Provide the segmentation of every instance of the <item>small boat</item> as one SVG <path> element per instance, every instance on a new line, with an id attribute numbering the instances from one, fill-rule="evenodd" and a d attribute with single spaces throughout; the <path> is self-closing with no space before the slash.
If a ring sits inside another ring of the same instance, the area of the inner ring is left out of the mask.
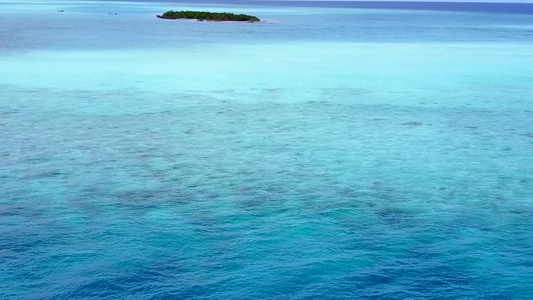
<path id="1" fill-rule="evenodd" d="M 64 12 L 64 10 L 58 10 L 58 12 Z"/>

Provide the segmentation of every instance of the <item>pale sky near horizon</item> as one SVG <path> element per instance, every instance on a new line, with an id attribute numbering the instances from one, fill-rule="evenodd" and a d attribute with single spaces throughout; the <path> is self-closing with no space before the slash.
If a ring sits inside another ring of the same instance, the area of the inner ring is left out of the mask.
<path id="1" fill-rule="evenodd" d="M 331 0 L 334 1 L 346 1 L 350 2 L 365 1 L 386 2 L 471 2 L 492 3 L 533 3 L 533 0 L 514 0 L 510 1 L 500 0 Z M 318 1 L 328 1 L 326 0 L 315 0 Z M 310 1 L 308 0 L 303 0 L 306 1 Z"/>
<path id="2" fill-rule="evenodd" d="M 360 2 L 362 1 L 366 2 L 368 1 L 375 2 L 470 2 L 491 3 L 533 3 L 533 0 L 513 0 L 509 1 L 503 0 L 330 0 L 333 1 Z M 329 1 L 327 0 L 291 0 L 294 1 Z M 277 1 L 275 0 L 265 0 L 268 1 Z M 284 0 L 279 0 L 282 1 Z"/>

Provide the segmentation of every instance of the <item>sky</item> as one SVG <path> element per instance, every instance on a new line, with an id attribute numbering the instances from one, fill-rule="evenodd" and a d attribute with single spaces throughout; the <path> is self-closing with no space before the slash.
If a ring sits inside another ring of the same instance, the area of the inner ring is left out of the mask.
<path id="1" fill-rule="evenodd" d="M 476 0 L 359 0 L 362 1 L 372 1 L 401 2 L 467 2 L 496 3 L 533 3 L 533 0 L 514 0 L 508 1 L 510 0 Z M 355 1 L 353 0 L 332 0 L 335 1 Z M 311 0 L 301 0 L 304 1 L 313 1 Z M 316 0 L 319 1 L 328 1 L 326 0 Z"/>
<path id="2" fill-rule="evenodd" d="M 533 0 L 331 0 L 334 1 L 350 1 L 354 2 L 361 1 L 390 2 L 470 2 L 493 3 L 533 3 Z M 327 0 L 287 0 L 290 1 L 329 1 Z M 265 0 L 268 1 L 277 1 L 275 0 Z M 283 1 L 285 0 L 281 0 L 279 1 Z"/>

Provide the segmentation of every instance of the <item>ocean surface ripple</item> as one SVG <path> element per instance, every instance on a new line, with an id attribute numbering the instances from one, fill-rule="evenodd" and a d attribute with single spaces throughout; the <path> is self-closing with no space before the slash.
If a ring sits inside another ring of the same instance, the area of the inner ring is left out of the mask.
<path id="1" fill-rule="evenodd" d="M 261 24 L 213 24 L 159 20 L 152 15 L 171 3 L 59 2 L 45 5 L 4 4 L 6 12 L 26 11 L 27 25 L 1 12 L 0 83 L 0 299 L 451 299 L 528 299 L 533 288 L 533 112 L 532 107 L 533 83 L 533 16 L 529 14 L 406 10 L 278 6 L 242 6 L 243 13 L 255 12 L 277 22 Z M 426 28 L 418 36 L 405 30 L 412 27 Z M 364 34 L 358 35 L 357 22 L 367 26 Z M 49 28 L 64 28 L 60 39 Z M 88 22 L 75 27 L 76 17 Z M 110 10 L 120 12 L 116 17 L 104 13 Z M 65 6 L 65 15 L 55 12 Z M 393 19 L 400 27 L 389 27 Z"/>

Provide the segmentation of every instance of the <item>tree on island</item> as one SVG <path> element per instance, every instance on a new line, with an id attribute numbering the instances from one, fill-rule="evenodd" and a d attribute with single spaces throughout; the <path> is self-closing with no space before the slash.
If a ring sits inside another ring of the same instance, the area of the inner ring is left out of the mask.
<path id="1" fill-rule="evenodd" d="M 214 21 L 237 21 L 254 22 L 258 22 L 261 20 L 254 16 L 242 14 L 225 13 L 215 13 L 200 11 L 167 11 L 161 15 L 157 15 L 158 18 L 167 19 L 192 19 Z"/>

